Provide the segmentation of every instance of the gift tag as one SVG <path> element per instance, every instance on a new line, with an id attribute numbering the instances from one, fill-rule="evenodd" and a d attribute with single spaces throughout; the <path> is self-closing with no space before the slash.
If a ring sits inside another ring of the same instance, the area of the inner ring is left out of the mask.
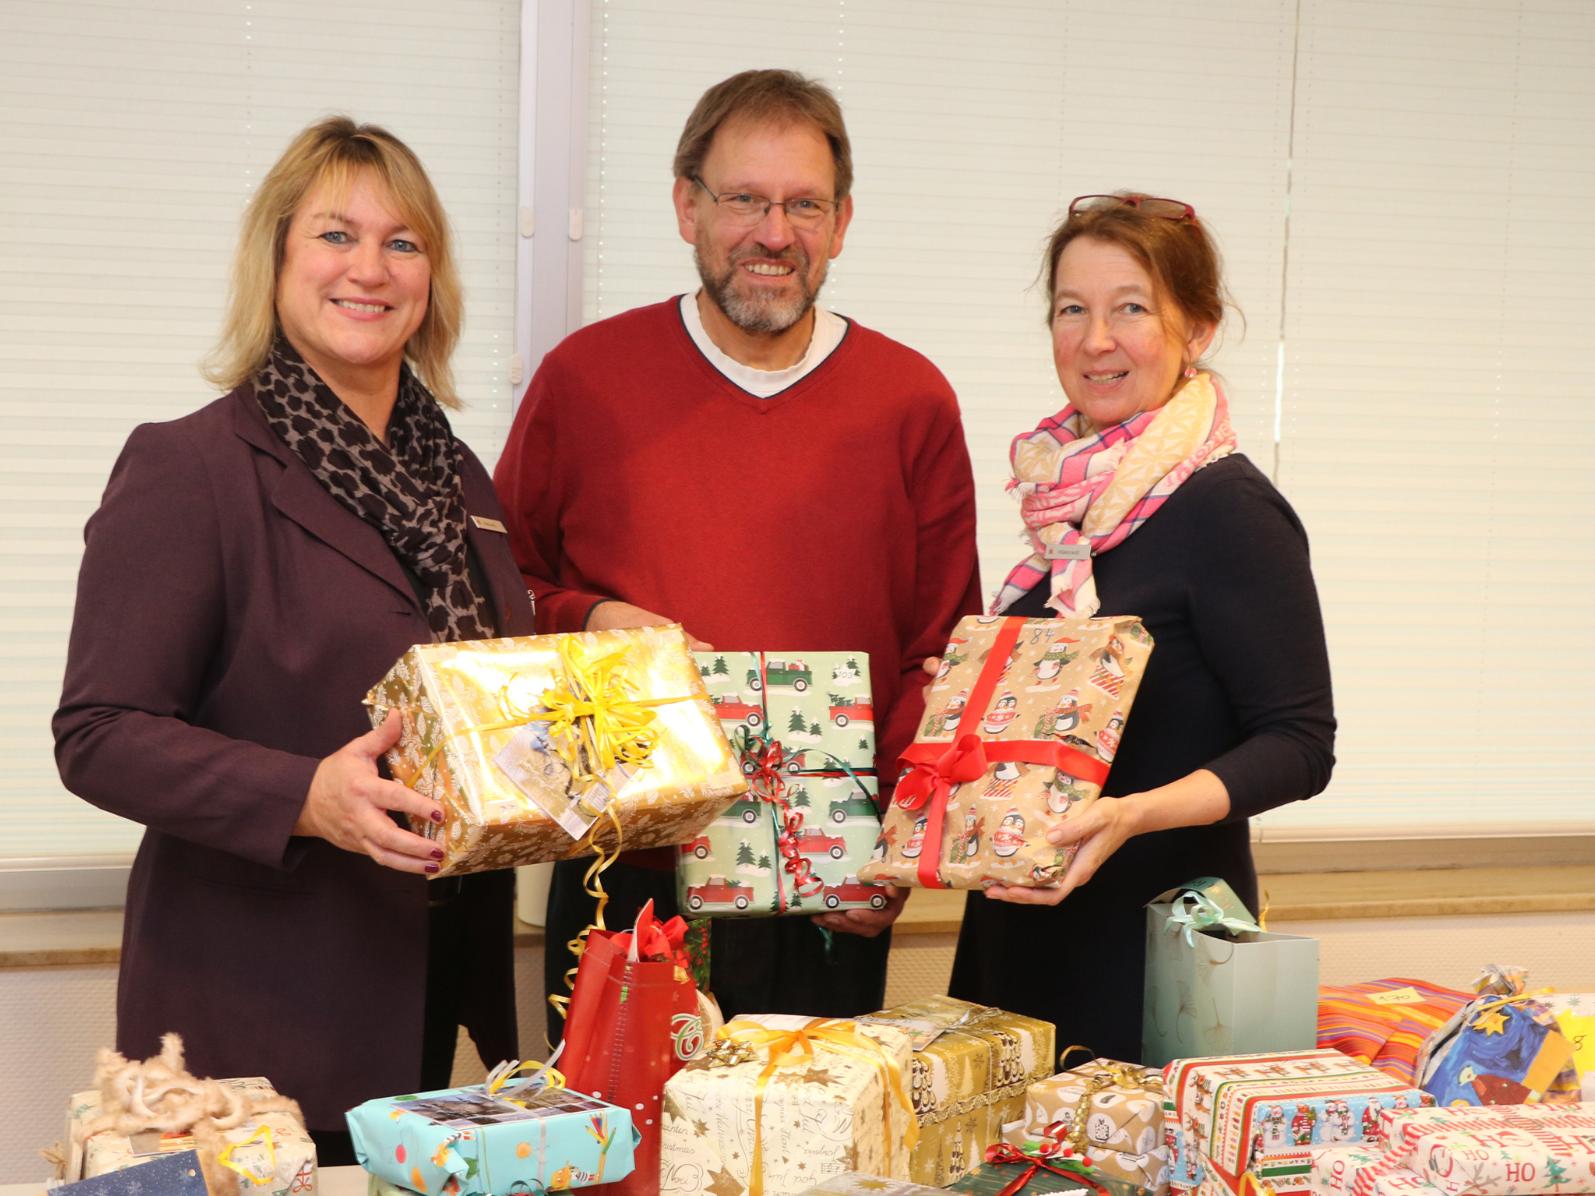
<path id="1" fill-rule="evenodd" d="M 862 1024 L 877 1024 L 908 1033 L 912 1041 L 912 1049 L 917 1052 L 924 1049 L 951 1028 L 928 1018 L 890 1018 L 873 1015 L 865 1015 L 851 1019 Z"/>
<path id="2" fill-rule="evenodd" d="M 1380 1005 L 1422 1004 L 1425 998 L 1412 986 L 1368 994 L 1368 1001 Z"/>
<path id="3" fill-rule="evenodd" d="M 554 748 L 546 727 L 537 722 L 518 729 L 494 757 L 495 764 L 532 803 L 556 822 L 574 839 L 580 839 L 602 814 L 615 793 L 630 777 L 631 771 L 617 765 L 602 778 L 585 783 L 573 780 L 571 768 Z"/>

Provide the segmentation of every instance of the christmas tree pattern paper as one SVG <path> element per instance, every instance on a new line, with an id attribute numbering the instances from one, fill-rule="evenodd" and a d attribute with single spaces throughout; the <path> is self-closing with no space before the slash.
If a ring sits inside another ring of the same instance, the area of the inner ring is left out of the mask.
<path id="1" fill-rule="evenodd" d="M 694 655 L 705 687 L 749 782 L 749 790 L 680 850 L 677 873 L 678 906 L 688 917 L 810 914 L 853 908 L 883 908 L 888 890 L 862 882 L 857 874 L 879 837 L 874 725 L 867 654 L 855 652 L 702 652 Z"/>

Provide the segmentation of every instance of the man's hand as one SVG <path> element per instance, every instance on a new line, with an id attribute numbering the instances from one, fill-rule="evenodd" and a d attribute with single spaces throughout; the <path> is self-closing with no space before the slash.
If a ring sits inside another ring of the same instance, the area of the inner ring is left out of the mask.
<path id="1" fill-rule="evenodd" d="M 397 711 L 392 711 L 381 726 L 353 740 L 320 762 L 313 776 L 306 800 L 293 830 L 294 835 L 319 837 L 347 851 L 366 855 L 385 867 L 412 873 L 436 872 L 444 853 L 430 840 L 397 826 L 387 812 L 394 811 L 440 823 L 443 811 L 433 802 L 399 783 L 380 777 L 376 761 L 399 740 L 403 723 Z"/>
<path id="2" fill-rule="evenodd" d="M 833 932 L 853 934 L 868 938 L 876 937 L 894 923 L 902 912 L 911 890 L 907 888 L 893 888 L 887 887 L 887 904 L 881 909 L 860 908 L 817 915 L 812 919 L 816 924 Z"/>
<path id="3" fill-rule="evenodd" d="M 591 608 L 585 624 L 585 630 L 593 631 L 667 625 L 677 621 L 620 600 L 609 599 L 601 602 Z M 690 649 L 694 651 L 712 651 L 714 646 L 686 632 Z"/>

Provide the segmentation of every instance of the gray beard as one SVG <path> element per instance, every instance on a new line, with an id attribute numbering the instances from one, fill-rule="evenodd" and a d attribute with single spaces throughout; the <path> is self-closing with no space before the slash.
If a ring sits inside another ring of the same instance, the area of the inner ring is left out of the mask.
<path id="1" fill-rule="evenodd" d="M 717 277 L 711 274 L 699 248 L 694 246 L 694 259 L 704 290 L 725 316 L 742 331 L 754 334 L 778 334 L 786 331 L 799 322 L 812 308 L 824 279 L 823 274 L 811 291 L 807 281 L 807 255 L 800 255 L 800 261 L 793 262 L 801 293 L 789 301 L 774 296 L 750 297 L 738 293 L 734 285 L 738 266 L 734 259 L 723 274 Z"/>

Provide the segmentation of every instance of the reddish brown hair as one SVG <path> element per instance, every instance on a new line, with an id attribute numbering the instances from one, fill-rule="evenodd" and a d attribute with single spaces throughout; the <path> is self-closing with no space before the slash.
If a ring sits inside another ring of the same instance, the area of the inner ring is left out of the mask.
<path id="1" fill-rule="evenodd" d="M 1215 244 L 1197 218 L 1179 220 L 1149 213 L 1130 203 L 1100 202 L 1067 215 L 1051 234 L 1043 256 L 1042 275 L 1046 287 L 1047 319 L 1051 324 L 1056 269 L 1065 247 L 1077 237 L 1088 237 L 1121 247 L 1146 269 L 1160 298 L 1172 305 L 1191 327 L 1168 330 L 1186 336 L 1194 326 L 1205 324 L 1217 330 L 1229 301 L 1223 282 L 1221 260 Z M 1114 193 L 1120 199 L 1147 198 L 1143 193 L 1123 191 Z"/>

